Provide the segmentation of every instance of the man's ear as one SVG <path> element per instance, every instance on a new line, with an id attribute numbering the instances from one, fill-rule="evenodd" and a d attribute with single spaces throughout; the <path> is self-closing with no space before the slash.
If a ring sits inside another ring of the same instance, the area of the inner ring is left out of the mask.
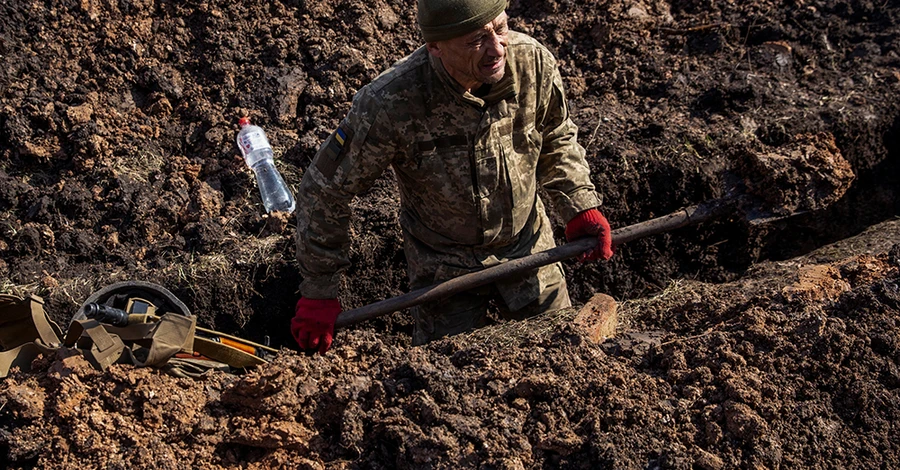
<path id="1" fill-rule="evenodd" d="M 431 55 L 437 58 L 439 58 L 442 56 L 443 52 L 438 42 L 426 42 L 426 48 Z"/>

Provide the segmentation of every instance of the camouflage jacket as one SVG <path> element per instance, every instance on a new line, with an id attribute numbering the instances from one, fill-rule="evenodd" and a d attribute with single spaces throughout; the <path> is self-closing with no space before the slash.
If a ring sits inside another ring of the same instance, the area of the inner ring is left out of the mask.
<path id="1" fill-rule="evenodd" d="M 543 185 L 564 221 L 602 203 L 590 180 L 583 148 L 576 142 L 577 128 L 571 120 L 555 58 L 543 45 L 523 34 L 510 31 L 505 76 L 481 99 L 464 90 L 423 46 L 395 64 L 356 94 L 350 111 L 334 133 L 324 142 L 300 183 L 297 205 L 297 256 L 303 278 L 300 295 L 312 298 L 336 298 L 340 271 L 348 266 L 350 201 L 354 196 L 368 189 L 390 164 L 395 172 L 401 199 L 400 221 L 405 233 L 438 252 L 448 253 L 473 247 L 482 253 L 512 245 L 538 206 L 537 184 Z"/>

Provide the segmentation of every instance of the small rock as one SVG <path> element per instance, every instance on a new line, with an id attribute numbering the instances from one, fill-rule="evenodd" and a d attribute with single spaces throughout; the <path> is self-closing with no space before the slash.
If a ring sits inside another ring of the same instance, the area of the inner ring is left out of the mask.
<path id="1" fill-rule="evenodd" d="M 276 119 L 279 123 L 286 124 L 296 118 L 299 98 L 307 86 L 306 75 L 300 68 L 295 68 L 278 79 L 279 87 L 279 92 L 275 100 L 274 110 Z"/>
<path id="2" fill-rule="evenodd" d="M 158 94 L 157 99 L 147 108 L 147 112 L 151 115 L 167 116 L 173 111 L 173 107 L 168 99 L 162 94 Z"/>
<path id="3" fill-rule="evenodd" d="M 84 124 L 91 121 L 94 112 L 93 107 L 89 104 L 86 103 L 81 105 L 71 107 L 66 110 L 67 116 L 72 125 Z"/>
<path id="4" fill-rule="evenodd" d="M 627 11 L 626 15 L 632 19 L 644 22 L 652 20 L 651 14 L 650 16 L 645 9 L 639 6 L 633 6 Z"/>
<path id="5" fill-rule="evenodd" d="M 598 344 L 607 338 L 615 336 L 615 333 L 618 322 L 617 311 L 617 305 L 615 301 L 611 296 L 601 293 L 593 296 L 585 306 L 581 308 L 575 318 L 574 323 L 583 329 L 592 343 Z"/>
<path id="6" fill-rule="evenodd" d="M 702 449 L 699 449 L 699 455 L 694 462 L 696 467 L 698 467 L 704 470 L 719 470 L 723 469 L 725 465 L 723 460 L 719 457 Z"/>

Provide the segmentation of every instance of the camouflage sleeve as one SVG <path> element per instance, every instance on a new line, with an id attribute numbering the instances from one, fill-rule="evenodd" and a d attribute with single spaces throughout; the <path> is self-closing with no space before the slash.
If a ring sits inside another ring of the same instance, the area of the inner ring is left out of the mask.
<path id="1" fill-rule="evenodd" d="M 354 196 L 367 190 L 388 166 L 394 154 L 382 107 L 364 89 L 355 98 L 349 113 L 339 126 L 324 142 L 303 177 L 298 191 L 297 210 L 296 254 L 302 279 L 300 286 L 301 295 L 308 298 L 337 298 L 341 272 L 349 266 L 349 245 L 350 203 Z"/>
<path id="2" fill-rule="evenodd" d="M 561 76 L 554 62 L 549 75 L 546 88 L 542 94 L 544 108 L 538 110 L 539 121 L 538 128 L 542 135 L 542 146 L 537 171 L 539 181 L 551 197 L 556 208 L 563 220 L 568 221 L 580 212 L 601 205 L 602 201 L 590 179 L 590 171 L 585 156 L 585 150 L 577 141 L 577 128 L 570 118 Z"/>

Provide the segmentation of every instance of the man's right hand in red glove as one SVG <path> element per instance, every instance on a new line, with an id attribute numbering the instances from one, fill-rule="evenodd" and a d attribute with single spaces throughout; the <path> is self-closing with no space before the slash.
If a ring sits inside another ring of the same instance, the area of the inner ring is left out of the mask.
<path id="1" fill-rule="evenodd" d="M 338 299 L 310 299 L 301 297 L 296 305 L 295 315 L 291 323 L 291 331 L 300 348 L 306 352 L 311 354 L 317 351 L 322 355 L 332 346 L 335 322 L 342 309 Z"/>

